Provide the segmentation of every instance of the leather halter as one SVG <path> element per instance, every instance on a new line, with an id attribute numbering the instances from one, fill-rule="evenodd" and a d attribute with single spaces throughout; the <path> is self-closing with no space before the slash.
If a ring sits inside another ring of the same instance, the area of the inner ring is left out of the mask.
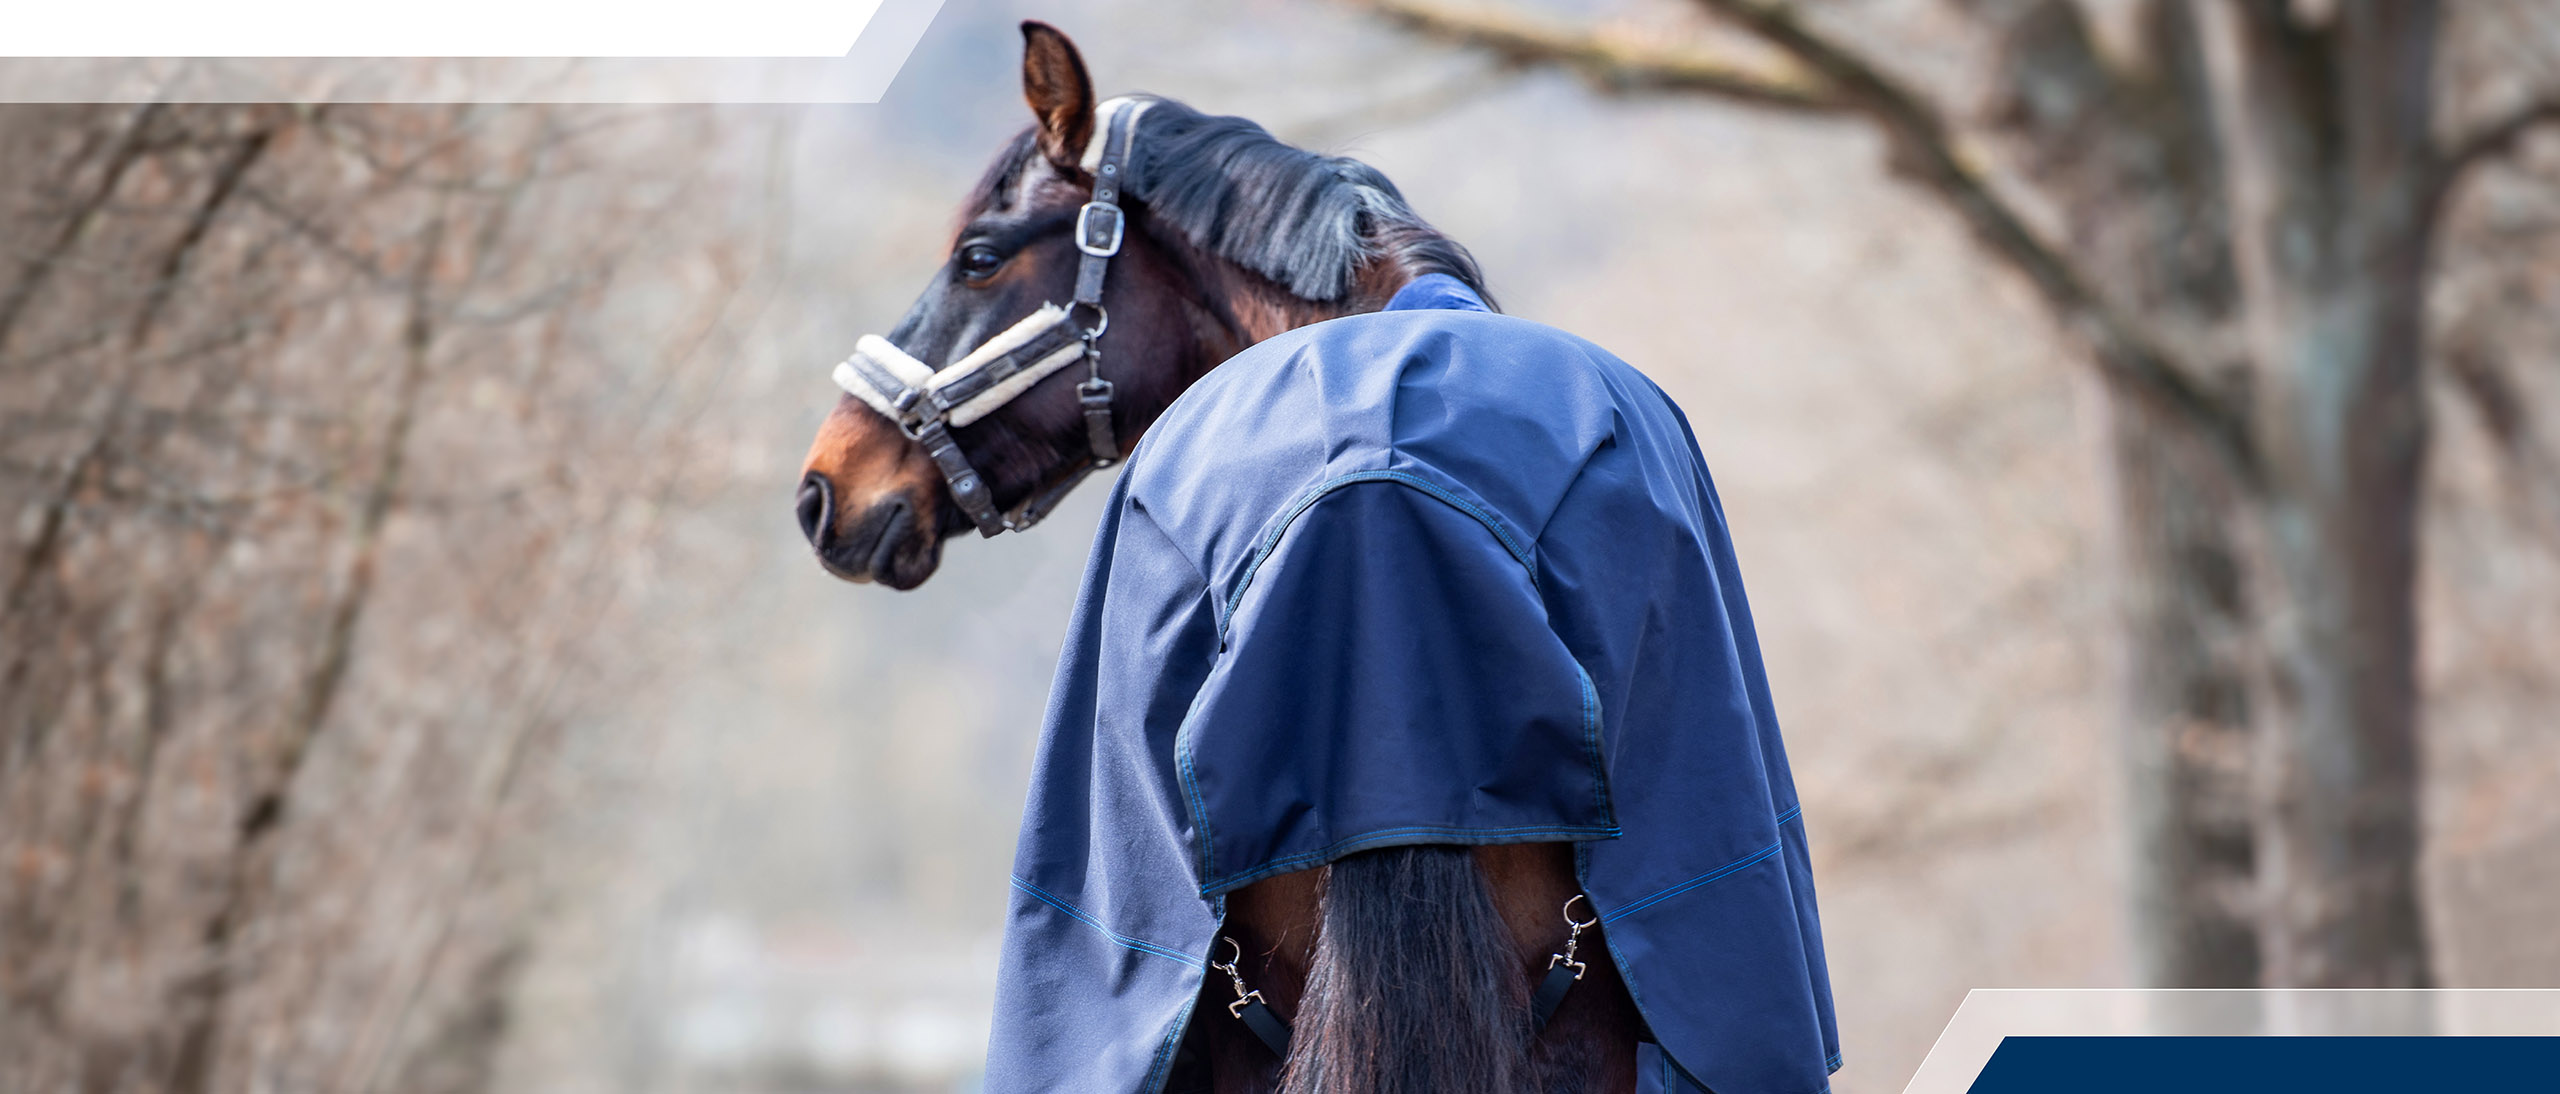
<path id="1" fill-rule="evenodd" d="M 954 500 L 985 536 L 1031 528 L 1089 473 L 1115 464 L 1121 457 L 1111 419 L 1112 384 L 1101 377 L 1099 343 L 1110 321 L 1101 299 L 1109 263 L 1123 244 L 1127 218 L 1119 203 L 1138 117 L 1153 103 L 1147 98 L 1120 98 L 1101 105 L 1103 119 L 1083 158 L 1095 179 L 1092 199 L 1079 210 L 1073 237 L 1081 254 L 1072 303 L 1064 308 L 1050 302 L 941 370 L 933 369 L 883 338 L 865 334 L 851 356 L 832 371 L 835 382 L 922 445 L 944 476 Z M 950 431 L 980 420 L 1026 392 L 1047 376 L 1080 360 L 1087 365 L 1087 378 L 1076 386 L 1091 459 L 1062 482 L 1038 492 L 1011 511 L 999 511 L 984 477 L 972 466 Z"/>

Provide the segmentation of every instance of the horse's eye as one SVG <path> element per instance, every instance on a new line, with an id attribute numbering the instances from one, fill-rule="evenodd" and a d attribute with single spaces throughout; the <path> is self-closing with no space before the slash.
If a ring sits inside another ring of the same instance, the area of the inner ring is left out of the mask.
<path id="1" fill-rule="evenodd" d="M 963 277 L 972 280 L 981 280 L 993 274 L 1003 263 L 1004 257 L 993 248 L 981 245 L 973 245 L 963 249 L 957 257 L 956 262 L 959 271 Z"/>

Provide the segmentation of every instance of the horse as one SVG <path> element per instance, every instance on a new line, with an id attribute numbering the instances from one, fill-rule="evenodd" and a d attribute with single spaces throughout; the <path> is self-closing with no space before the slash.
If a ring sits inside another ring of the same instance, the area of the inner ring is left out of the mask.
<path id="1" fill-rule="evenodd" d="M 933 576 L 950 537 L 1027 530 L 1086 475 L 1129 454 L 1179 397 L 1247 348 L 1330 321 L 1375 312 L 1424 279 L 1452 280 L 1489 302 L 1471 252 L 1429 225 L 1373 167 L 1293 149 L 1246 120 L 1214 117 L 1162 98 L 1098 104 L 1083 59 L 1063 32 L 1025 21 L 1021 78 L 1034 123 L 1006 145 L 963 203 L 948 257 L 886 339 L 867 339 L 836 376 L 844 391 L 813 440 L 794 501 L 796 518 L 824 570 L 843 580 L 911 590 Z M 1212 952 L 1163 952 L 1032 886 L 1034 895 L 1128 947 L 1182 962 L 1200 982 L 1177 1037 L 1158 1050 L 1145 1080 L 1158 1090 L 1354 1094 L 1691 1089 L 1638 1051 L 1653 1038 L 1600 913 L 1583 905 L 1575 839 L 1525 839 L 1519 842 L 1421 842 L 1361 848 L 1223 891 Z"/>

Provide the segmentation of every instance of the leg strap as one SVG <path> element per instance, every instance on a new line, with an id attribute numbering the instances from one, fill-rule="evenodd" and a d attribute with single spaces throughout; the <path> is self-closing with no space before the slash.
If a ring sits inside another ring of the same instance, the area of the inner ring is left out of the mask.
<path id="1" fill-rule="evenodd" d="M 1264 1004 L 1256 993 L 1230 1006 L 1230 1011 L 1278 1057 L 1286 1060 L 1291 1042 L 1291 1028 Z"/>
<path id="2" fill-rule="evenodd" d="M 1532 1036 L 1542 1032 L 1580 976 L 1576 969 L 1560 964 L 1550 966 L 1532 998 Z"/>

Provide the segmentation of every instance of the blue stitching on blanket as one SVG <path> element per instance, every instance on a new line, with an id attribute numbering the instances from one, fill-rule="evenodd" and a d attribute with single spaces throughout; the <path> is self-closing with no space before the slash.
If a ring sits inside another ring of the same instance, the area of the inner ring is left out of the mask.
<path id="1" fill-rule="evenodd" d="M 1139 952 L 1166 958 L 1196 969 L 1206 970 L 1205 960 L 1172 949 L 1118 934 L 1089 914 L 1020 877 L 1011 877 L 1014 887 L 1101 933 L 1123 947 Z"/>

